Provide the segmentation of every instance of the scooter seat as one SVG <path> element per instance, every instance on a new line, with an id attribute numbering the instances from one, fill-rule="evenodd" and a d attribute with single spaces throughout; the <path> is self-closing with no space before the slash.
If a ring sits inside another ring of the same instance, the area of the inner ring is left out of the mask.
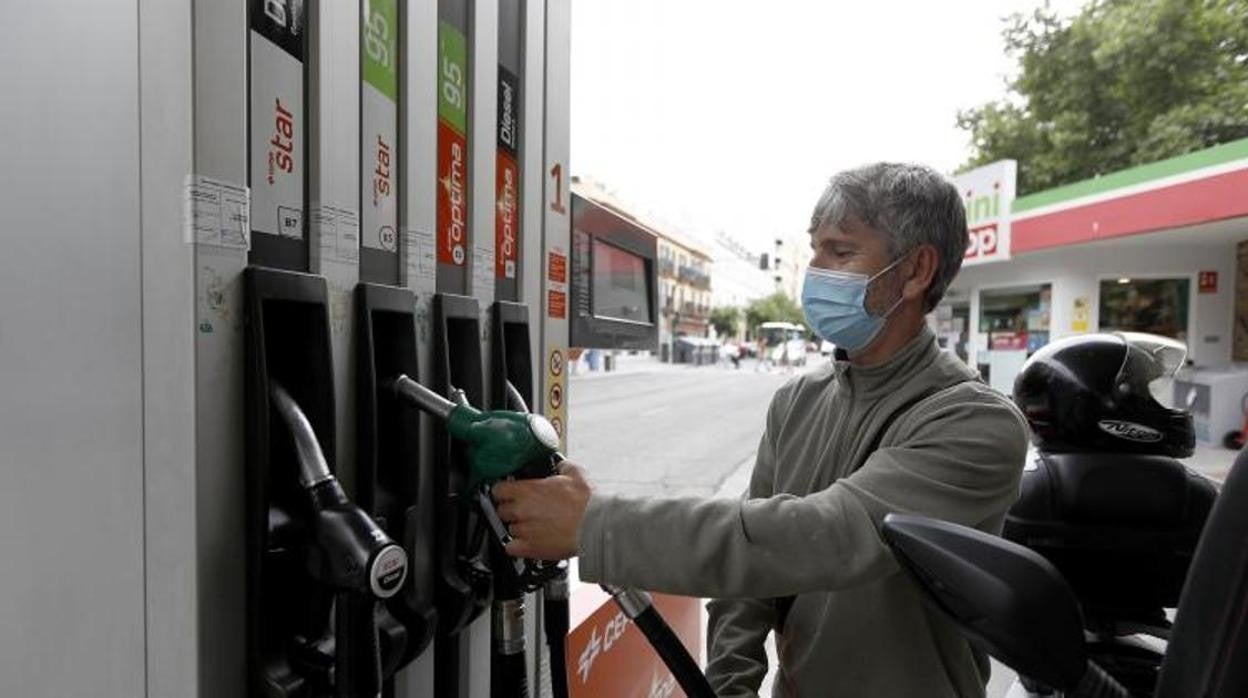
<path id="1" fill-rule="evenodd" d="M 1157 698 L 1235 698 L 1248 696 L 1248 452 L 1242 450 L 1225 482 L 1197 549 L 1190 573 L 1183 590 L 1158 687 Z"/>
<path id="2" fill-rule="evenodd" d="M 1248 450 L 1237 459 L 1209 515 L 1185 583 L 1155 691 L 1130 692 L 1089 653 L 1078 609 L 1058 574 L 1033 551 L 970 528 L 919 517 L 889 514 L 880 529 L 899 561 L 934 607 L 955 622 L 970 641 L 1037 683 L 1076 696 L 1153 696 L 1157 698 L 1242 698 L 1248 695 Z"/>
<path id="3" fill-rule="evenodd" d="M 1089 619 L 1143 620 L 1160 618 L 1160 609 L 1175 606 L 1205 520 L 1217 496 L 1216 487 L 1178 461 L 1164 456 L 1128 454 L 1037 452 L 1024 470 L 1019 498 L 1007 515 L 1002 537 L 1042 553 L 1061 571 L 1083 604 Z"/>

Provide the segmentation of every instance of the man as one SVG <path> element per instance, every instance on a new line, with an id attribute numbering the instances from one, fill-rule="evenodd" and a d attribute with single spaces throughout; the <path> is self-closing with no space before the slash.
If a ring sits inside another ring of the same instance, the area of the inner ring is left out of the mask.
<path id="1" fill-rule="evenodd" d="M 773 396 L 746 499 L 628 499 L 594 493 L 577 466 L 565 463 L 559 477 L 496 486 L 501 514 L 518 540 L 508 550 L 514 555 L 552 559 L 579 554 L 581 579 L 710 598 L 708 676 L 720 696 L 754 696 L 767 669 L 763 639 L 776 629 L 780 665 L 774 695 L 887 698 L 983 696 L 989 670 L 986 657 L 971 648 L 955 628 L 925 606 L 915 585 L 900 571 L 877 529 L 889 512 L 919 513 L 997 533 L 1016 494 L 1027 443 L 1026 423 L 1007 398 L 989 389 L 957 358 L 939 350 L 925 319 L 959 270 L 966 243 L 965 215 L 958 190 L 940 175 L 924 167 L 883 163 L 837 174 L 818 202 L 810 226 L 813 255 L 803 291 L 803 309 L 812 328 L 839 348 L 831 365 L 788 382 Z"/>

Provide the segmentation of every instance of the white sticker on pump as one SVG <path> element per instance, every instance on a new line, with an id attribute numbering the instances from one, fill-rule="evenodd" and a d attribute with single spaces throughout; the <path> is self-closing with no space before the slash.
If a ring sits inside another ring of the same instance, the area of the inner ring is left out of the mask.
<path id="1" fill-rule="evenodd" d="M 359 237 L 359 216 L 354 210 L 330 205 L 313 205 L 310 210 L 310 229 L 319 241 L 321 260 L 352 262 L 358 259 Z"/>
<path id="2" fill-rule="evenodd" d="M 472 292 L 479 297 L 483 293 L 488 293 L 487 297 L 492 297 L 494 285 L 495 251 L 493 246 L 487 244 L 474 246 L 473 251 L 474 256 L 473 267 L 473 283 Z"/>
<path id="3" fill-rule="evenodd" d="M 187 175 L 184 181 L 183 204 L 183 229 L 185 242 L 241 249 L 250 249 L 250 192 L 248 188 L 201 175 Z"/>

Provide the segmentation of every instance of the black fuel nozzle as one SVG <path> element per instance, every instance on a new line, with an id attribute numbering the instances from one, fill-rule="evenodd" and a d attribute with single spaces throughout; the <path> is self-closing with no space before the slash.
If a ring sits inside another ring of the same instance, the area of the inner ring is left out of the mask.
<path id="1" fill-rule="evenodd" d="M 308 575 L 334 592 L 334 670 L 330 675 L 336 698 L 371 698 L 382 695 L 381 652 L 376 615 L 377 602 L 391 597 L 401 589 L 406 577 L 408 562 L 406 553 L 362 510 L 348 499 L 340 484 L 330 471 L 312 426 L 296 402 L 281 386 L 273 383 L 270 392 L 274 407 L 294 440 L 299 481 L 309 503 L 311 544 L 308 549 Z"/>
<path id="2" fill-rule="evenodd" d="M 348 499 L 340 484 L 330 471 L 310 423 L 293 398 L 280 385 L 272 384 L 271 395 L 277 412 L 289 429 L 294 442 L 300 483 L 307 495 L 313 514 L 310 526 L 314 543 L 310 571 L 315 578 L 334 589 L 373 596 L 377 599 L 386 599 L 398 592 L 406 576 L 408 555 L 366 513 Z"/>

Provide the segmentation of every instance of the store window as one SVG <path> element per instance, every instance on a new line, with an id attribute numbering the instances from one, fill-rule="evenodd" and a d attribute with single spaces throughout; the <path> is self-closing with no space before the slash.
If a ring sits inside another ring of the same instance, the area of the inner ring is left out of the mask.
<path id="1" fill-rule="evenodd" d="M 1191 281 L 1187 278 L 1164 278 L 1134 279 L 1125 277 L 1101 280 L 1099 292 L 1099 328 L 1103 331 L 1127 331 L 1144 332 L 1169 337 L 1186 343 L 1189 317 Z"/>
<path id="2" fill-rule="evenodd" d="M 931 325 L 941 348 L 952 351 L 963 361 L 968 361 L 967 346 L 968 342 L 970 325 L 969 320 L 970 313 L 969 303 L 943 303 L 937 306 L 934 312 L 929 316 Z"/>
<path id="3" fill-rule="evenodd" d="M 1050 341 L 1051 287 L 1048 283 L 1007 288 L 989 289 L 980 292 L 980 312 L 978 322 L 979 333 L 985 342 L 987 351 L 978 350 L 976 363 L 982 377 L 995 389 L 1007 394 L 1011 392 L 1015 378 L 1029 356 Z"/>
<path id="4" fill-rule="evenodd" d="M 985 290 L 981 292 L 980 333 L 987 336 L 988 349 L 994 351 L 1024 351 L 1029 355 L 1048 343 L 1050 335 L 1050 306 L 1051 288 L 1049 284 L 1014 288 Z"/>

